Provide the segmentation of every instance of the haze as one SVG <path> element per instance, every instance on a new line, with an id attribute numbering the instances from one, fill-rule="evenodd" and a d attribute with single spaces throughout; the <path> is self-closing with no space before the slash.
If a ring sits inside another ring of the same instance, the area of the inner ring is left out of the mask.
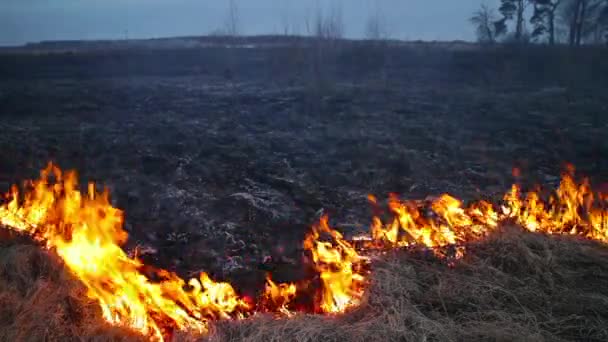
<path id="1" fill-rule="evenodd" d="M 104 39 L 145 38 L 209 34 L 224 25 L 228 4 L 228 0 L 108 0 L 102 1 L 80 0 L 1 0 L 0 5 L 0 45 L 13 45 L 46 40 Z M 456 1 L 436 0 L 300 0 L 238 0 L 241 32 L 248 35 L 282 33 L 288 21 L 292 33 L 305 34 L 305 18 L 313 18 L 318 8 L 341 6 L 346 37 L 359 38 L 363 36 L 367 17 L 377 7 L 384 17 L 391 37 L 400 39 L 445 40 L 474 40 L 474 32 L 467 19 L 484 0 L 460 0 Z M 497 1 L 487 1 L 492 4 Z"/>

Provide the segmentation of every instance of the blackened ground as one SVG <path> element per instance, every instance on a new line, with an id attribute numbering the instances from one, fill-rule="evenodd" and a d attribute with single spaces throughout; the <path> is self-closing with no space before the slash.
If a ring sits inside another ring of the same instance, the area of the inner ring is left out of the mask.
<path id="1" fill-rule="evenodd" d="M 60 54 L 1 55 L 0 110 L 0 187 L 6 191 L 11 184 L 35 176 L 48 160 L 79 171 L 83 178 L 109 187 L 116 205 L 125 210 L 130 250 L 138 245 L 150 262 L 184 273 L 205 270 L 220 278 L 230 278 L 248 288 L 263 281 L 264 271 L 272 270 L 283 280 L 300 276 L 290 271 L 300 258 L 299 247 L 308 227 L 322 213 L 329 213 L 334 226 L 348 234 L 366 230 L 371 216 L 365 195 L 397 192 L 408 198 L 423 198 L 447 192 L 467 200 L 500 196 L 514 180 L 510 171 L 517 166 L 524 177 L 519 181 L 556 186 L 564 163 L 569 162 L 597 182 L 608 181 L 608 140 L 608 99 L 605 50 L 577 51 L 509 48 L 487 51 L 476 48 L 454 51 L 429 45 L 404 48 L 347 46 L 296 46 L 273 49 L 216 49 Z"/>

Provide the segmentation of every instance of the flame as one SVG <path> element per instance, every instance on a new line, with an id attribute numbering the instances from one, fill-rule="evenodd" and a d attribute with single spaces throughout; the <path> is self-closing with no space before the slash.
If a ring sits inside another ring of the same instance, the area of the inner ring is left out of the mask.
<path id="1" fill-rule="evenodd" d="M 603 242 L 608 242 L 608 211 L 606 210 L 607 198 L 601 194 L 595 194 L 592 190 L 588 179 L 584 179 L 578 184 L 574 178 L 574 171 L 571 167 L 567 172 L 563 173 L 559 187 L 554 193 L 550 195 L 548 201 L 543 201 L 538 191 L 528 192 L 524 198 L 518 185 L 514 185 L 509 193 L 504 197 L 505 205 L 502 210 L 506 216 L 511 218 L 529 231 L 550 234 L 578 235 L 586 238 Z"/>
<path id="2" fill-rule="evenodd" d="M 608 242 L 608 212 L 606 208 L 608 196 L 594 193 L 587 178 L 577 183 L 574 177 L 574 170 L 571 166 L 563 175 L 559 188 L 544 201 L 539 189 L 529 192 L 523 197 L 519 185 L 513 185 L 503 198 L 502 212 L 497 211 L 494 205 L 486 201 L 473 202 L 467 207 L 459 200 L 447 194 L 442 195 L 431 203 L 429 208 L 421 207 L 417 201 L 401 201 L 394 195 L 389 196 L 388 207 L 393 219 L 385 224 L 379 216 L 373 217 L 371 228 L 371 246 L 402 247 L 420 245 L 429 248 L 435 248 L 453 245 L 457 246 L 469 242 L 477 240 L 496 230 L 501 222 L 512 219 L 528 231 L 550 234 L 576 235 L 603 242 Z M 373 205 L 377 203 L 376 197 L 368 196 Z M 424 213 L 426 209 L 431 209 L 431 214 Z M 438 255 L 443 256 L 440 251 Z"/>
<path id="3" fill-rule="evenodd" d="M 146 266 L 136 257 L 129 257 L 122 248 L 129 235 L 123 228 L 123 212 L 111 206 L 108 191 L 98 192 L 92 182 L 88 184 L 87 191 L 81 193 L 76 172 L 63 172 L 51 163 L 41 173 L 39 180 L 26 182 L 24 194 L 14 185 L 0 207 L 0 224 L 32 236 L 61 257 L 67 267 L 88 289 L 87 296 L 99 303 L 103 318 L 111 324 L 129 327 L 155 340 L 163 340 L 182 330 L 201 334 L 206 333 L 212 320 L 242 318 L 259 310 L 289 317 L 294 313 L 294 303 L 303 296 L 307 296 L 310 284 L 318 284 L 313 301 L 315 312 L 332 314 L 344 312 L 360 304 L 367 284 L 367 252 L 389 248 L 419 246 L 430 249 L 438 257 L 447 259 L 449 264 L 465 255 L 465 244 L 481 239 L 497 229 L 503 221 L 514 221 L 528 231 L 549 234 L 573 235 L 608 243 L 608 195 L 593 192 L 589 180 L 575 181 L 573 167 L 564 173 L 558 189 L 549 195 L 537 189 L 524 194 L 518 185 L 513 185 L 498 206 L 483 200 L 467 205 L 447 193 L 426 204 L 416 201 L 401 200 L 394 194 L 388 198 L 387 213 L 380 213 L 376 196 L 367 196 L 377 213 L 372 220 L 369 237 L 359 235 L 350 242 L 338 231 L 330 227 L 327 215 L 321 218 L 304 240 L 303 247 L 310 255 L 315 277 L 296 283 L 275 283 L 268 275 L 264 289 L 257 305 L 240 296 L 229 283 L 214 281 L 205 273 L 186 281 L 175 273 Z"/>
<path id="4" fill-rule="evenodd" d="M 341 233 L 329 227 L 327 216 L 323 216 L 318 224 L 313 227 L 312 231 L 306 238 L 303 245 L 312 255 L 314 266 L 319 275 L 321 283 L 321 290 L 317 301 L 320 311 L 326 313 L 339 313 L 359 304 L 365 287 L 365 277 L 362 269 L 365 260 L 348 241 L 344 239 Z M 326 235 L 332 241 L 321 241 L 321 235 Z"/>
<path id="5" fill-rule="evenodd" d="M 87 287 L 89 297 L 99 302 L 104 319 L 110 323 L 124 325 L 159 340 L 177 330 L 186 330 L 201 333 L 207 332 L 209 319 L 226 318 L 248 308 L 248 304 L 238 296 L 230 284 L 215 282 L 204 273 L 188 282 L 169 272 L 160 270 L 153 273 L 162 281 L 154 282 L 142 272 L 143 264 L 137 259 L 129 258 L 120 246 L 127 240 L 127 234 L 122 228 L 123 216 L 121 211 L 111 206 L 107 192 L 97 193 L 93 184 L 89 184 L 87 196 L 83 196 L 78 189 L 77 176 L 75 172 L 62 173 L 56 166 L 50 165 L 41 172 L 40 180 L 26 183 L 30 191 L 21 197 L 17 187 L 13 187 L 8 197 L 8 204 L 0 207 L 0 223 L 31 235 L 43 242 L 61 257 L 70 271 Z"/>
<path id="6" fill-rule="evenodd" d="M 289 316 L 293 315 L 288 306 L 296 297 L 297 291 L 297 286 L 293 283 L 289 283 L 277 284 L 273 282 L 269 274 L 266 279 L 265 291 L 264 291 L 262 300 L 265 308 L 278 308 L 277 311 L 282 314 Z"/>
<path id="7" fill-rule="evenodd" d="M 393 218 L 388 224 L 383 224 L 381 217 L 375 216 L 372 221 L 371 230 L 372 240 L 377 243 L 386 244 L 392 247 L 405 247 L 415 245 L 421 245 L 431 248 L 442 247 L 480 238 L 498 226 L 499 218 L 490 203 L 482 201 L 465 208 L 461 201 L 445 193 L 431 203 L 430 209 L 441 219 L 435 219 L 424 213 L 424 208 L 420 208 L 418 203 L 411 201 L 401 201 L 393 194 L 389 199 L 388 206 Z"/>

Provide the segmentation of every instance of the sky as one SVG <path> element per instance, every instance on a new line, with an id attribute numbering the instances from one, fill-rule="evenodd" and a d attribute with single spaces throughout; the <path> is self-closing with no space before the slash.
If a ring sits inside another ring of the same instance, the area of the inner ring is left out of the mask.
<path id="1" fill-rule="evenodd" d="M 222 29 L 225 25 L 229 0 L 0 0 L 0 45 L 19 45 L 24 43 L 49 40 L 100 39 L 149 38 L 175 36 L 202 35 Z M 474 40 L 474 30 L 468 20 L 474 10 L 484 3 L 496 6 L 497 0 L 234 0 L 238 9 L 240 31 L 244 34 L 282 33 L 287 26 L 292 33 L 306 34 L 306 20 L 311 22 L 320 8 L 328 13 L 331 8 L 341 8 L 346 37 L 359 38 L 364 36 L 367 21 L 372 13 L 380 13 L 391 38 L 410 40 Z"/>

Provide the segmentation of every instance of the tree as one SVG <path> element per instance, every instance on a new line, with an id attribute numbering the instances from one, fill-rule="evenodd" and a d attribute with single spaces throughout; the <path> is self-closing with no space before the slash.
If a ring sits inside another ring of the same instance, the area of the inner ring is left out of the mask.
<path id="1" fill-rule="evenodd" d="M 581 41 L 582 37 L 587 14 L 588 14 L 587 9 L 589 2 L 588 0 L 579 0 L 578 3 L 580 4 L 579 9 L 579 11 L 577 23 L 576 44 L 578 47 L 581 43 Z"/>
<path id="2" fill-rule="evenodd" d="M 344 33 L 344 26 L 342 14 L 342 8 L 338 5 L 336 5 L 331 7 L 328 13 L 326 13 L 320 8 L 317 9 L 314 25 L 314 33 L 316 37 L 325 40 L 336 40 L 342 38 Z"/>
<path id="3" fill-rule="evenodd" d="M 571 46 L 575 45 L 576 38 L 577 22 L 579 13 L 579 9 L 580 1 L 578 0 L 569 0 L 564 7 L 562 14 L 562 19 L 568 27 L 568 41 Z"/>
<path id="4" fill-rule="evenodd" d="M 235 0 L 230 0 L 228 3 L 228 10 L 226 15 L 225 24 L 225 34 L 232 37 L 237 37 L 240 33 L 240 29 L 239 12 L 238 7 Z"/>
<path id="5" fill-rule="evenodd" d="M 370 15 L 367 20 L 365 30 L 365 35 L 367 39 L 374 40 L 382 40 L 387 39 L 388 35 L 388 29 L 386 23 L 386 19 L 384 15 L 379 7 L 377 3 L 375 5 L 375 10 Z"/>
<path id="6" fill-rule="evenodd" d="M 592 43 L 596 44 L 600 43 L 608 38 L 608 0 L 596 0 L 589 3 L 587 10 L 589 14 L 586 19 L 584 25 L 584 29 L 581 35 L 587 38 Z"/>
<path id="7" fill-rule="evenodd" d="M 533 3 L 534 7 L 534 11 L 530 21 L 534 28 L 531 36 L 536 38 L 546 34 L 549 36 L 549 44 L 554 45 L 555 43 L 555 32 L 556 12 L 563 0 L 534 0 Z"/>
<path id="8" fill-rule="evenodd" d="M 598 17 L 598 22 L 601 27 L 601 34 L 603 37 L 605 43 L 608 43 L 608 0 L 603 2 L 603 6 Z"/>
<path id="9" fill-rule="evenodd" d="M 525 20 L 524 15 L 526 7 L 534 0 L 501 0 L 501 5 L 498 10 L 502 14 L 503 18 L 495 22 L 496 35 L 504 35 L 507 31 L 507 21 L 515 20 L 515 41 L 521 41 L 523 37 L 525 28 Z"/>
<path id="10" fill-rule="evenodd" d="M 486 5 L 487 4 L 482 4 L 478 10 L 474 12 L 473 16 L 469 19 L 471 23 L 475 26 L 477 38 L 480 43 L 494 43 L 496 38 L 496 29 L 494 24 L 492 24 L 496 22 L 497 18 L 495 11 L 491 8 Z"/>
<path id="11" fill-rule="evenodd" d="M 292 12 L 291 14 L 290 0 L 281 1 L 281 13 L 279 27 L 279 32 L 286 36 L 292 35 L 293 36 L 298 36 L 300 33 L 300 28 L 299 24 L 295 22 L 294 18 Z"/>
<path id="12" fill-rule="evenodd" d="M 589 30 L 589 25 L 593 24 L 591 20 L 592 16 L 592 10 L 596 8 L 596 5 L 603 3 L 605 0 L 567 0 L 562 9 L 562 19 L 568 27 L 569 34 L 568 37 L 569 44 L 572 46 L 579 45 L 582 43 L 584 37 Z"/>

